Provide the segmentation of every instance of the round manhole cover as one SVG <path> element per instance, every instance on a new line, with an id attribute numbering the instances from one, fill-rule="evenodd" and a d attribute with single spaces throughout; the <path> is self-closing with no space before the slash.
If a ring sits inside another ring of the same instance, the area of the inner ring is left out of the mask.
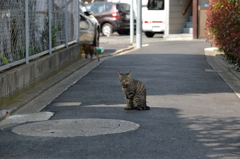
<path id="1" fill-rule="evenodd" d="M 128 131 L 135 130 L 140 127 L 140 125 L 132 122 L 122 120 L 102 119 L 64 119 L 62 120 L 52 120 L 26 124 L 15 127 L 12 131 L 17 134 L 21 135 L 32 136 L 53 137 L 65 137 L 86 136 L 92 136 L 108 134 L 125 132 Z"/>

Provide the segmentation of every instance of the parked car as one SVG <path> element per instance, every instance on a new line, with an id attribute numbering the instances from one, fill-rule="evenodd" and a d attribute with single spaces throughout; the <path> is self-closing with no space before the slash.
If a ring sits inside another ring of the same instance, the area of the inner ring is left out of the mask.
<path id="1" fill-rule="evenodd" d="M 101 32 L 103 35 L 107 35 L 116 31 L 119 33 L 117 34 L 125 34 L 129 35 L 130 31 L 130 5 L 126 3 L 122 3 L 104 2 L 96 2 L 92 3 L 86 4 L 87 8 L 88 8 L 93 12 L 95 17 L 98 21 L 101 27 Z"/>
<path id="2" fill-rule="evenodd" d="M 100 25 L 94 16 L 92 12 L 87 10 L 85 4 L 83 2 L 79 1 L 80 22 L 79 27 L 80 25 L 80 42 L 84 42 L 92 45 L 98 47 L 99 45 L 100 29 Z"/>

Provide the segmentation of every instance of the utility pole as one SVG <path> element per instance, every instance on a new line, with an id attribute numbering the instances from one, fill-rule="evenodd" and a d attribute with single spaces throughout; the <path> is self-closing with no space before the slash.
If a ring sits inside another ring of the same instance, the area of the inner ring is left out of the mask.
<path id="1" fill-rule="evenodd" d="M 133 44 L 134 38 L 134 14 L 133 7 L 134 9 L 133 5 L 134 6 L 133 0 L 131 0 L 130 13 L 130 43 Z"/>
<path id="2" fill-rule="evenodd" d="M 137 26 L 136 41 L 136 48 L 141 48 L 142 46 L 142 0 L 137 0 L 137 24 L 136 28 Z"/>

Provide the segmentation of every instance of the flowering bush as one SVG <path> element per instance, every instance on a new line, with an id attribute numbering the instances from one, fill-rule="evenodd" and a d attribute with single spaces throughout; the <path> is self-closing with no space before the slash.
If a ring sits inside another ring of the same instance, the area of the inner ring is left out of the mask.
<path id="1" fill-rule="evenodd" d="M 229 60 L 231 60 L 234 62 L 240 62 L 240 1 L 238 0 L 211 0 L 210 2 L 209 9 L 207 12 L 206 28 L 204 28 L 208 31 L 207 36 L 211 43 L 217 47 L 221 50 L 223 50 Z"/>

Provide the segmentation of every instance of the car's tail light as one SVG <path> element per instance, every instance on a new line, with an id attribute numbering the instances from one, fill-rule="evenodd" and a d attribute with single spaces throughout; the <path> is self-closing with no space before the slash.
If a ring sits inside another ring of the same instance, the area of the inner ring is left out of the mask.
<path id="1" fill-rule="evenodd" d="M 116 12 L 112 13 L 112 16 L 116 18 L 121 18 L 120 15 L 120 13 L 119 12 Z"/>

